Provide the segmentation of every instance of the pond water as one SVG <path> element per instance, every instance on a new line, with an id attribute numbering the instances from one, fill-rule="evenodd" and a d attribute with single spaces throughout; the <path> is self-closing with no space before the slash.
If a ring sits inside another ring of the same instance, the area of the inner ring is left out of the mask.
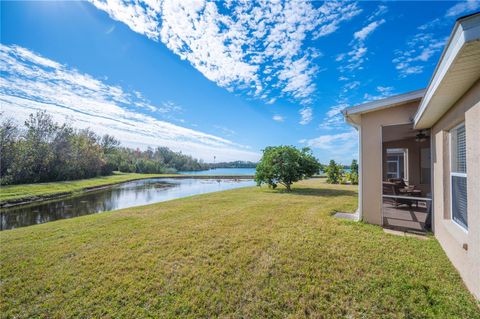
<path id="1" fill-rule="evenodd" d="M 205 170 L 199 171 L 191 171 L 179 172 L 180 174 L 199 175 L 250 175 L 254 175 L 255 173 L 255 168 L 216 168 L 214 169 Z"/>
<path id="2" fill-rule="evenodd" d="M 26 205 L 0 209 L 0 230 L 4 230 L 44 223 L 60 219 L 70 218 L 107 211 L 143 205 L 175 199 L 193 195 L 213 192 L 255 185 L 252 180 L 204 179 L 189 179 L 155 178 L 128 182 L 104 189 L 90 192 L 77 196 L 69 197 Z"/>

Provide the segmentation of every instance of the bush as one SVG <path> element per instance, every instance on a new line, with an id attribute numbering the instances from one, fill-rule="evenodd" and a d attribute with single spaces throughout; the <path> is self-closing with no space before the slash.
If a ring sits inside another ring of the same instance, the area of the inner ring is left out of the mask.
<path id="1" fill-rule="evenodd" d="M 356 185 L 359 183 L 359 179 L 358 166 L 357 160 L 353 159 L 352 162 L 350 169 L 349 180 L 352 183 L 350 184 Z"/>
<path id="2" fill-rule="evenodd" d="M 327 179 L 327 183 L 333 184 L 337 184 L 341 182 L 342 181 L 343 169 L 341 165 L 337 164 L 334 160 L 330 160 L 329 164 L 326 168 Z"/>

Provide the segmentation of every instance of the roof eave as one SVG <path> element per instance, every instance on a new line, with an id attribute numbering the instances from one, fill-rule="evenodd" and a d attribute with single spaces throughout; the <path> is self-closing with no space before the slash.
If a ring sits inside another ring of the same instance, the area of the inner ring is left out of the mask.
<path id="1" fill-rule="evenodd" d="M 425 89 L 421 89 L 402 94 L 393 96 L 386 98 L 365 103 L 357 105 L 344 109 L 342 112 L 346 118 L 351 117 L 355 115 L 359 116 L 363 114 L 393 107 L 399 105 L 401 105 L 421 100 L 424 95 Z"/>
<path id="2" fill-rule="evenodd" d="M 476 13 L 458 19 L 451 34 L 433 74 L 425 93 L 425 95 L 420 104 L 417 112 L 414 117 L 414 127 L 420 129 L 428 128 L 432 126 L 435 121 L 439 119 L 435 117 L 430 117 L 427 111 L 431 106 L 431 101 L 433 97 L 437 92 L 449 69 L 456 59 L 458 54 L 467 43 L 480 40 L 480 34 L 480 13 Z"/>

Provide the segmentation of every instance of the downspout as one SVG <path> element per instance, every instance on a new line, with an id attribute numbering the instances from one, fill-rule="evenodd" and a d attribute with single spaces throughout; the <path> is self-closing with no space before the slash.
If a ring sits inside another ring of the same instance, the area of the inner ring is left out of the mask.
<path id="1" fill-rule="evenodd" d="M 359 135 L 358 152 L 359 156 L 358 161 L 359 174 L 358 189 L 358 210 L 359 220 L 361 221 L 363 218 L 363 202 L 362 197 L 363 181 L 362 174 L 363 176 L 362 157 L 362 134 L 361 125 L 358 124 L 353 121 L 348 115 L 347 111 L 343 110 L 342 112 L 347 123 L 352 126 L 358 131 Z"/>
<path id="2" fill-rule="evenodd" d="M 358 152 L 359 156 L 358 157 L 359 178 L 358 183 L 358 208 L 359 220 L 361 221 L 363 218 L 362 191 L 363 186 L 362 171 L 363 171 L 362 164 L 362 133 L 361 126 L 357 124 L 352 123 L 352 124 L 357 130 L 359 135 Z"/>
<path id="3" fill-rule="evenodd" d="M 434 142 L 434 137 L 432 133 L 432 129 L 430 129 L 430 167 L 430 177 L 431 201 L 431 212 L 430 210 L 431 218 L 431 227 L 432 233 L 436 234 L 435 233 L 435 228 L 434 199 L 434 161 L 433 161 L 436 151 L 434 148 L 434 145 L 436 149 L 436 145 Z"/>

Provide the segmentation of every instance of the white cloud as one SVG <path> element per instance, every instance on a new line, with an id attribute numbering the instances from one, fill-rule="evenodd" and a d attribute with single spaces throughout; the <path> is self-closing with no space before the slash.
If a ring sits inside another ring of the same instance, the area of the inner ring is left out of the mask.
<path id="1" fill-rule="evenodd" d="M 158 112 L 163 113 L 179 112 L 182 111 L 182 107 L 178 105 L 172 101 L 167 101 L 162 103 L 162 107 L 158 108 Z"/>
<path id="2" fill-rule="evenodd" d="M 270 105 L 276 102 L 277 99 L 276 98 L 272 98 L 267 101 L 265 103 Z"/>
<path id="3" fill-rule="evenodd" d="M 356 131 L 352 131 L 348 132 L 330 135 L 323 135 L 313 139 L 310 139 L 305 142 L 308 146 L 318 148 L 318 149 L 329 150 L 336 148 L 338 142 L 348 141 L 354 139 L 358 136 Z"/>
<path id="4" fill-rule="evenodd" d="M 363 11 L 359 8 L 358 8 L 356 3 L 350 3 L 348 4 L 344 2 L 328 1 L 321 7 L 319 11 L 325 14 L 324 23 L 315 34 L 314 39 L 326 36 L 333 33 L 339 29 L 341 22 L 350 20 L 351 19 Z"/>
<path id="5" fill-rule="evenodd" d="M 100 134 L 111 134 L 120 139 L 124 145 L 132 147 L 165 146 L 209 161 L 214 155 L 223 160 L 234 160 L 238 159 L 255 160 L 259 157 L 258 153 L 248 151 L 248 147 L 220 137 L 172 124 L 158 119 L 148 113 L 159 114 L 177 111 L 178 106 L 171 102 L 167 102 L 161 107 L 154 106 L 138 92 L 126 92 L 120 87 L 107 84 L 88 75 L 43 57 L 31 51 L 15 45 L 9 46 L 0 44 L 0 70 L 2 74 L 0 81 L 0 101 L 4 114 L 20 121 L 38 110 L 45 110 L 59 122 L 72 121 L 75 126 L 81 128 L 90 128 Z"/>
<path id="6" fill-rule="evenodd" d="M 355 71 L 363 69 L 363 65 L 367 58 L 368 49 L 365 42 L 373 32 L 386 22 L 384 18 L 371 21 L 388 12 L 388 8 L 383 4 L 378 6 L 376 10 L 368 17 L 367 22 L 372 21 L 359 30 L 354 32 L 352 41 L 350 43 L 351 51 L 337 55 L 336 61 L 342 63 L 337 69 L 342 73 L 347 73 L 351 74 L 347 77 L 342 74 L 338 81 L 346 81 L 340 90 L 336 105 L 330 108 L 322 122 L 318 127 L 322 129 L 339 129 L 345 127 L 345 122 L 340 111 L 349 106 L 347 95 L 361 86 L 361 81 L 355 80 Z"/>
<path id="7" fill-rule="evenodd" d="M 299 113 L 300 113 L 301 117 L 299 124 L 304 125 L 309 124 L 313 119 L 313 111 L 311 107 L 306 107 L 302 109 L 301 109 Z"/>
<path id="8" fill-rule="evenodd" d="M 435 18 L 435 19 L 419 26 L 417 29 L 423 31 L 433 28 L 444 23 L 444 21 L 443 20 L 439 18 Z"/>
<path id="9" fill-rule="evenodd" d="M 105 33 L 106 35 L 107 33 L 107 35 L 112 33 L 115 29 L 115 25 L 112 25 Z"/>
<path id="10" fill-rule="evenodd" d="M 286 96 L 307 104 L 312 101 L 311 96 L 315 90 L 314 80 L 318 68 L 314 62 L 322 54 L 307 45 L 308 39 L 324 36 L 337 30 L 341 22 L 349 20 L 361 12 L 356 3 L 326 2 L 319 6 L 314 6 L 312 2 L 300 1 L 220 2 L 207 0 L 183 1 L 170 0 L 156 1 L 91 0 L 96 7 L 106 12 L 114 19 L 125 23 L 134 31 L 144 35 L 153 40 L 160 41 L 181 58 L 187 60 L 208 79 L 229 90 L 244 91 L 248 94 L 267 101 L 280 96 Z"/>
<path id="11" fill-rule="evenodd" d="M 358 133 L 353 129 L 346 132 L 329 135 L 322 135 L 316 138 L 310 139 L 304 139 L 299 142 L 313 149 L 317 149 L 326 152 L 320 156 L 325 160 L 331 159 L 348 164 L 353 158 L 358 158 Z"/>
<path id="12" fill-rule="evenodd" d="M 480 1 L 476 0 L 469 0 L 467 1 L 459 1 L 453 6 L 447 9 L 443 17 L 436 18 L 419 26 L 417 29 L 421 31 L 425 31 L 441 27 L 449 26 L 454 18 L 458 18 L 463 15 L 471 13 L 480 8 Z"/>
<path id="13" fill-rule="evenodd" d="M 407 48 L 404 50 L 397 50 L 394 52 L 396 57 L 391 61 L 395 64 L 395 68 L 399 71 L 400 77 L 406 77 L 412 74 L 418 74 L 423 72 L 425 62 L 427 62 L 436 54 L 442 50 L 446 42 L 447 38 L 439 39 L 435 38 L 433 34 L 420 32 L 415 35 L 412 39 L 407 42 Z"/>
<path id="14" fill-rule="evenodd" d="M 326 114 L 326 117 L 324 118 L 319 126 L 319 128 L 328 130 L 339 129 L 344 128 L 346 125 L 343 116 L 344 115 L 340 112 L 344 109 L 350 105 L 346 103 L 340 103 L 337 105 L 332 106 Z"/>
<path id="15" fill-rule="evenodd" d="M 402 50 L 395 50 L 396 57 L 393 61 L 395 67 L 399 72 L 400 77 L 406 77 L 413 74 L 419 74 L 423 72 L 424 68 L 424 62 L 430 61 L 430 58 L 440 52 L 443 48 L 448 38 L 434 37 L 432 30 L 451 24 L 453 19 L 469 13 L 480 8 L 480 1 L 476 0 L 469 0 L 456 3 L 446 11 L 443 17 L 436 18 L 419 26 L 417 29 L 421 31 L 413 36 L 412 39 L 407 42 L 406 49 Z"/>
<path id="16" fill-rule="evenodd" d="M 331 118 L 342 113 L 340 112 L 347 107 L 348 107 L 348 104 L 340 104 L 335 106 L 334 106 L 330 108 L 330 109 L 327 113 L 327 117 Z"/>
<path id="17" fill-rule="evenodd" d="M 447 17 L 456 17 L 458 16 L 477 9 L 480 8 L 480 1 L 476 0 L 469 0 L 467 1 L 459 2 L 452 7 L 448 9 L 445 15 Z"/>
<path id="18" fill-rule="evenodd" d="M 380 4 L 377 8 L 377 10 L 373 12 L 367 20 L 370 21 L 371 21 L 378 17 L 379 16 L 383 15 L 388 12 L 388 7 L 386 5 Z"/>
<path id="19" fill-rule="evenodd" d="M 284 122 L 285 119 L 286 118 L 280 115 L 275 115 L 271 118 L 275 121 L 280 122 Z"/>
<path id="20" fill-rule="evenodd" d="M 350 43 L 351 49 L 349 52 L 337 55 L 335 60 L 338 62 L 344 63 L 338 68 L 340 72 L 351 72 L 356 70 L 363 69 L 362 65 L 365 62 L 368 49 L 365 45 L 366 39 L 380 26 L 385 23 L 385 19 L 380 19 L 382 20 L 377 20 L 370 23 L 354 33 L 353 35 L 353 39 Z M 384 13 L 387 11 L 385 10 L 377 10 L 370 18 Z"/>
<path id="21" fill-rule="evenodd" d="M 354 89 L 360 86 L 360 81 L 351 81 L 353 82 L 346 83 L 344 86 L 344 91 L 346 94 L 346 92 Z"/>
<path id="22" fill-rule="evenodd" d="M 340 53 L 342 54 L 338 54 L 335 59 L 335 61 L 339 62 L 343 60 L 346 56 L 346 54 L 344 53 Z"/>
<path id="23" fill-rule="evenodd" d="M 226 127 L 222 125 L 214 125 L 214 128 L 218 130 L 223 134 L 227 136 L 232 136 L 237 134 L 236 131 L 233 130 Z"/>
<path id="24" fill-rule="evenodd" d="M 364 96 L 365 102 L 370 101 L 386 98 L 390 96 L 394 95 L 394 88 L 389 86 L 377 86 L 376 89 L 376 94 L 371 94 L 365 93 Z"/>
<path id="25" fill-rule="evenodd" d="M 360 30 L 354 33 L 354 38 L 360 41 L 365 41 L 366 38 L 372 33 L 381 25 L 386 22 L 384 21 L 386 20 L 382 19 L 380 20 L 371 22 L 371 23 L 364 27 Z"/>

